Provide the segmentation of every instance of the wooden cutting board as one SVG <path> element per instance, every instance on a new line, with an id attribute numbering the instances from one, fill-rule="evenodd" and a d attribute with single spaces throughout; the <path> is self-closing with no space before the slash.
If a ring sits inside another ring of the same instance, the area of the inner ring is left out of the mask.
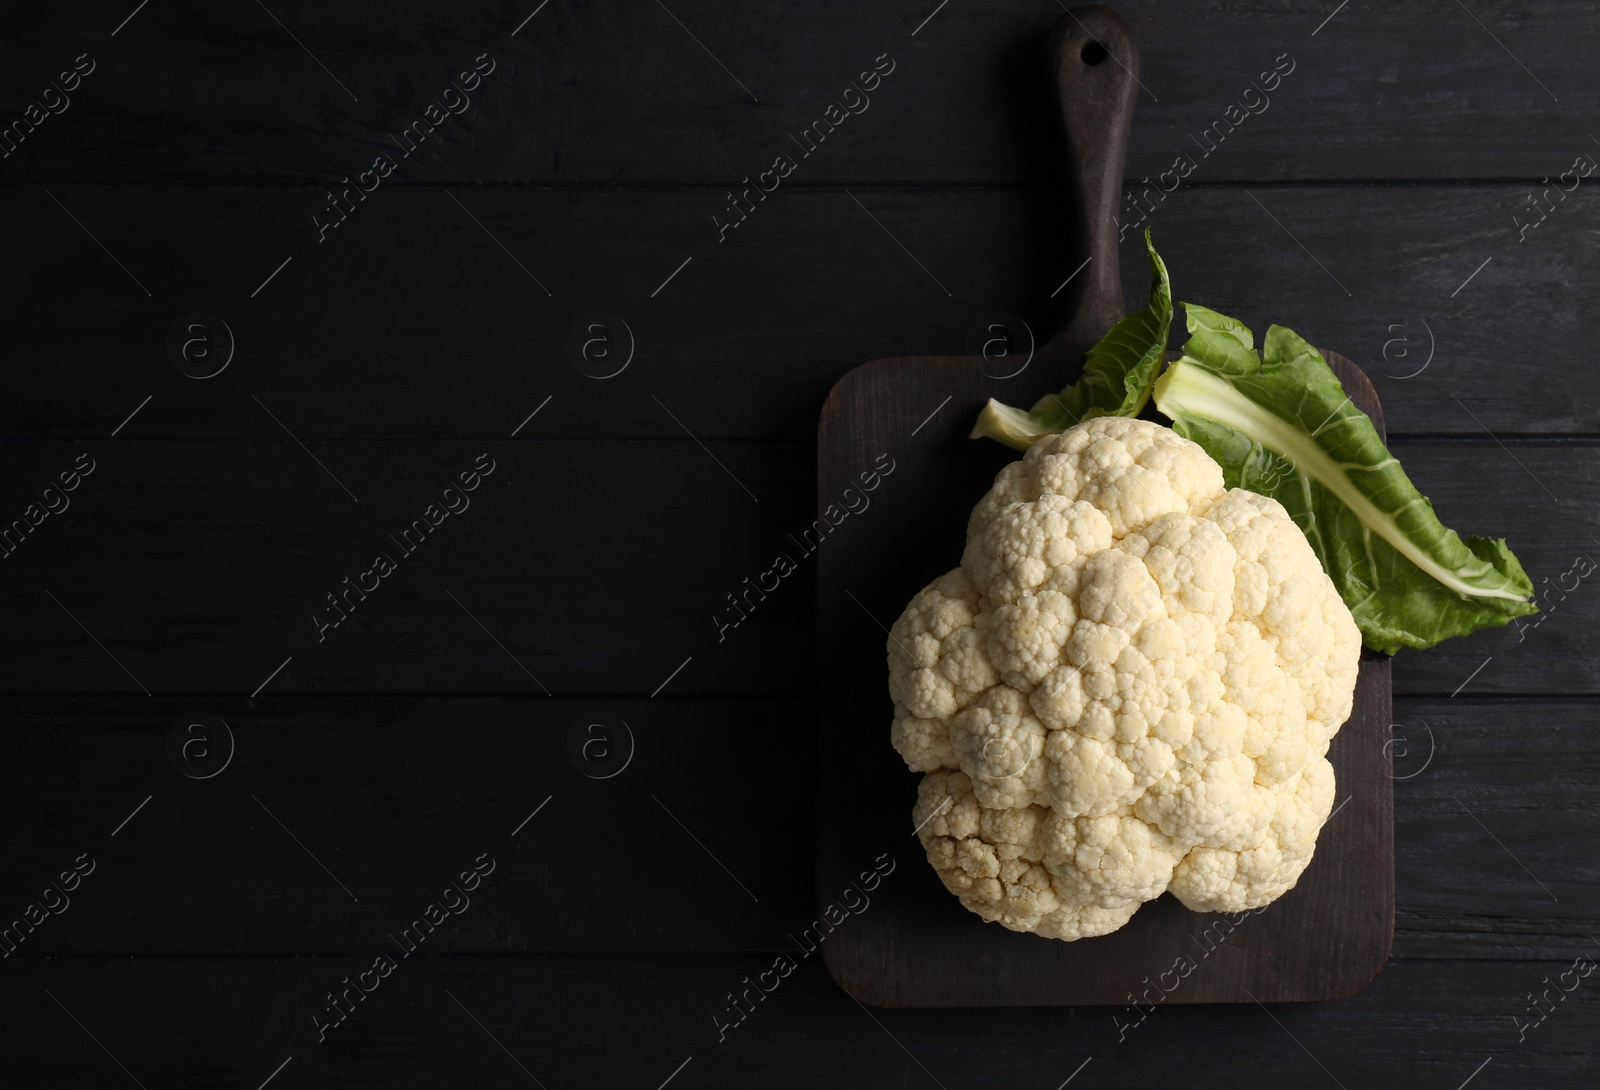
<path id="1" fill-rule="evenodd" d="M 959 563 L 967 514 L 1014 452 L 966 436 L 987 396 L 1023 406 L 1074 376 L 1084 353 L 1123 314 L 1114 219 L 1136 86 L 1138 52 L 1126 24 L 1106 7 L 1073 8 L 1056 26 L 1051 39 L 1084 234 L 1063 253 L 1090 257 L 1079 294 L 1056 337 L 1020 375 L 997 380 L 984 372 L 1006 371 L 972 355 L 880 359 L 846 373 L 830 393 L 819 422 L 819 518 L 828 529 L 818 553 L 820 794 L 817 920 L 805 942 L 819 945 L 833 979 L 861 1002 L 894 1007 L 1135 1004 L 1122 1023 L 1139 1020 L 1138 1009 L 1181 1003 L 1312 1001 L 1348 997 L 1371 981 L 1387 959 L 1393 932 L 1393 788 L 1386 746 L 1392 717 L 1389 659 L 1364 651 L 1353 713 L 1332 744 L 1337 809 L 1321 833 L 1315 858 L 1293 890 L 1265 909 L 1244 918 L 1192 913 L 1168 894 L 1142 907 L 1125 927 L 1110 935 L 1069 943 L 1006 930 L 967 911 L 940 883 L 913 832 L 911 813 L 920 776 L 908 771 L 888 741 L 893 709 L 887 693 L 886 630 L 918 589 Z M 1372 385 L 1354 363 L 1325 352 L 1353 401 L 1384 428 Z"/>

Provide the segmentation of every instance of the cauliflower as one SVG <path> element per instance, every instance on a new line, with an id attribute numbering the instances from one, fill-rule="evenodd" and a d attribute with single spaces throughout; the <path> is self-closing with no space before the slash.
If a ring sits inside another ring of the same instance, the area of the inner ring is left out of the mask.
<path id="1" fill-rule="evenodd" d="M 893 745 L 912 770 L 925 773 L 913 817 L 929 859 L 945 884 L 972 912 L 1008 928 L 1066 940 L 1105 934 L 1125 924 L 1141 903 L 1169 891 L 1193 911 L 1241 911 L 1266 905 L 1293 887 L 1310 860 L 1335 795 L 1328 745 L 1351 711 L 1362 638 L 1356 624 L 1301 530 L 1276 500 L 1224 485 L 1222 469 L 1199 445 L 1154 422 L 1104 415 L 1033 443 L 1022 459 L 1004 468 L 971 514 L 962 565 L 923 588 L 894 624 L 888 641 Z"/>

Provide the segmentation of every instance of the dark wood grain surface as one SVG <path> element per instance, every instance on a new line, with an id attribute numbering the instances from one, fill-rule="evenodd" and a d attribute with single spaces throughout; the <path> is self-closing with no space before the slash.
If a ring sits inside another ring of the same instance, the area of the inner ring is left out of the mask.
<path id="1" fill-rule="evenodd" d="M 714 1022 L 811 916 L 818 769 L 850 758 L 816 745 L 814 559 L 721 640 L 713 614 L 811 519 L 817 410 L 836 379 L 869 358 L 961 353 L 978 317 L 1002 310 L 1048 332 L 1076 260 L 1062 250 L 1061 151 L 1043 52 L 1056 4 L 548 5 L 90 3 L 0 13 L 0 137 L 34 104 L 42 121 L 0 160 L 3 520 L 20 519 L 85 452 L 97 468 L 0 563 L 5 922 L 21 918 L 81 855 L 96 866 L 0 965 L 0 1085 L 17 1086 L 616 1086 L 1105 1087 L 1135 1084 L 1423 1087 L 1593 1085 L 1596 976 L 1572 984 L 1574 959 L 1600 955 L 1600 598 L 1580 559 L 1600 551 L 1600 402 L 1590 341 L 1600 226 L 1590 178 L 1560 197 L 1561 173 L 1595 147 L 1592 3 L 1124 5 L 1144 58 L 1121 211 L 1130 225 L 1179 154 L 1197 168 L 1147 214 L 1180 293 L 1261 325 L 1277 320 L 1351 356 L 1374 378 L 1397 455 L 1453 528 L 1508 537 L 1552 605 L 1538 625 L 1485 633 L 1394 661 L 1396 935 L 1391 960 L 1368 990 L 1339 1003 L 1161 1009 L 1129 1034 L 1122 1008 L 862 1011 L 810 957 L 721 1042 Z M 486 451 L 498 468 L 321 643 L 312 611 Z M 496 65 L 463 107 L 319 242 L 313 215 L 485 53 Z M 880 56 L 894 71 L 723 243 L 711 218 Z M 195 311 L 227 322 L 237 351 L 217 378 L 189 379 L 168 356 L 168 330 Z M 636 346 L 615 379 L 567 350 L 569 333 L 595 311 L 623 320 Z M 409 959 L 390 943 L 484 853 L 498 865 Z M 312 1019 L 385 948 L 399 965 L 323 1042 Z M 232 759 L 215 766 L 180 728 L 198 712 L 230 724 Z M 1196 144 L 1233 105 L 1249 114 L 1209 155 Z M 61 101 L 48 88 L 83 55 L 95 66 Z M 1121 245 L 1127 298 L 1145 288 L 1132 238 Z M 1248 87 L 1293 61 L 1263 109 Z"/>
<path id="2" fill-rule="evenodd" d="M 422 14 L 405 7 L 270 8 L 316 56 L 314 60 L 257 5 L 150 7 L 108 41 L 127 13 L 122 4 L 98 0 L 82 8 L 44 7 L 5 15 L 3 98 L 20 109 L 85 50 L 96 64 L 65 114 L 44 124 L 7 171 L 30 182 L 84 181 L 83 162 L 117 163 L 130 182 L 292 182 L 322 190 L 380 151 L 482 53 L 497 63 L 462 115 L 398 173 L 401 182 L 699 185 L 721 191 L 791 147 L 787 138 L 884 51 L 902 64 L 873 95 L 861 129 L 843 128 L 803 184 L 1013 182 L 1045 174 L 1058 148 L 1017 139 L 1055 124 L 1039 32 L 1060 17 L 1061 7 L 1014 0 L 948 8 L 913 37 L 934 4 L 823 2 L 779 8 L 554 5 L 508 36 L 535 7 L 477 0 Z M 1278 0 L 1175 4 L 1140 0 L 1117 6 L 1138 35 L 1144 60 L 1143 122 L 1132 135 L 1128 176 L 1154 178 L 1234 104 L 1249 117 L 1194 177 L 1204 181 L 1552 178 L 1581 150 L 1583 119 L 1600 105 L 1582 45 L 1593 41 L 1592 7 L 1566 0 L 1537 0 L 1507 9 L 1428 0 L 1404 8 L 1358 3 L 1321 27 L 1334 7 Z M 1253 81 L 1280 65 L 1289 73 L 1259 96 L 1244 94 Z"/>
<path id="3" fill-rule="evenodd" d="M 320 249 L 308 224 L 327 193 L 302 187 L 50 187 L 158 296 L 154 304 L 34 185 L 11 189 L 13 257 L 0 272 L 6 294 L 31 320 L 14 328 L 15 357 L 0 375 L 0 416 L 7 438 L 104 439 L 147 395 L 155 398 L 119 439 L 284 440 L 253 394 L 307 442 L 505 437 L 548 395 L 554 400 L 521 438 L 688 439 L 652 394 L 704 439 L 812 440 L 820 402 L 843 371 L 873 358 L 959 353 L 978 317 L 999 310 L 1024 319 L 1042 341 L 1058 320 L 1053 292 L 1079 264 L 1054 241 L 1068 236 L 1058 185 L 1047 187 L 809 187 L 779 190 L 721 246 L 709 224 L 727 190 L 662 188 L 490 187 L 450 191 L 555 294 L 548 298 L 439 186 L 380 193 Z M 1334 345 L 1365 366 L 1388 410 L 1391 435 L 1475 439 L 1600 435 L 1600 383 L 1587 316 L 1600 270 L 1600 206 L 1584 186 L 1521 245 L 1511 217 L 1532 183 L 1178 188 L 1147 222 L 1176 282 L 1259 328 L 1290 315 L 1313 343 Z M 228 321 L 238 343 L 238 364 L 206 383 L 189 380 L 156 355 L 174 318 L 195 309 Z M 564 342 L 577 317 L 599 309 L 625 320 L 639 350 L 617 379 L 595 382 L 571 363 Z M 1141 242 L 1120 245 L 1129 296 L 1146 293 Z M 1252 199 L 1252 194 L 1330 269 L 1337 284 Z M 868 218 L 871 212 L 938 280 L 931 279 Z M 694 260 L 655 299 L 650 294 L 688 257 Z M 251 294 L 287 256 L 294 259 L 260 294 Z M 1490 263 L 1457 295 L 1451 295 L 1486 258 Z M 1495 304 L 1515 292 L 1516 314 Z M 1034 381 L 1031 367 L 1008 385 Z"/>

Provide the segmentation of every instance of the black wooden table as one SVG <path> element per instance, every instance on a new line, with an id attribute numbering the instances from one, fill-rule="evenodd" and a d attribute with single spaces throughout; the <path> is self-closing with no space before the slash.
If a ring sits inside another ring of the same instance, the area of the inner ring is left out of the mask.
<path id="1" fill-rule="evenodd" d="M 561 0 L 434 5 L 89 0 L 0 14 L 0 179 L 5 197 L 0 509 L 4 866 L 0 876 L 0 1086 L 1039 1087 L 1593 1087 L 1600 941 L 1600 387 L 1590 342 L 1600 274 L 1600 87 L 1593 73 L 1600 7 L 1558 2 L 1124 4 L 1144 57 L 1122 222 L 1153 227 L 1181 296 L 1341 349 L 1375 378 L 1395 451 L 1452 527 L 1507 536 L 1542 589 L 1543 618 L 1397 658 L 1394 740 L 1398 922 L 1391 963 L 1360 996 L 1319 1005 L 917 1011 L 861 1008 L 808 957 L 730 1030 L 730 1005 L 812 916 L 813 784 L 842 753 L 817 752 L 811 567 L 803 563 L 763 597 L 742 597 L 813 517 L 816 412 L 836 377 L 871 357 L 962 352 L 979 317 L 999 311 L 1044 329 L 1079 258 L 1062 248 L 1059 139 L 1038 49 L 1060 7 L 1047 3 L 584 4 Z M 1132 229 L 1122 255 L 1130 299 L 1145 287 Z"/>

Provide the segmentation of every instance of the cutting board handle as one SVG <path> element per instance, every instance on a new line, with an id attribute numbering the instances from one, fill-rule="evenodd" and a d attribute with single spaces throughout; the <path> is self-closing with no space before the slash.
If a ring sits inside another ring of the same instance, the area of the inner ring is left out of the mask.
<path id="1" fill-rule="evenodd" d="M 1070 367 L 1125 314 L 1119 270 L 1117 213 L 1120 202 L 1127 144 L 1138 87 L 1139 55 L 1132 31 L 1113 9 L 1094 3 L 1069 9 L 1053 26 L 1050 42 L 1071 169 L 1081 198 L 1082 228 L 1089 245 L 1087 255 L 1073 258 L 1066 271 L 1077 269 L 1086 256 L 1088 261 L 1062 294 L 1061 327 L 1042 354 L 1055 366 Z"/>

